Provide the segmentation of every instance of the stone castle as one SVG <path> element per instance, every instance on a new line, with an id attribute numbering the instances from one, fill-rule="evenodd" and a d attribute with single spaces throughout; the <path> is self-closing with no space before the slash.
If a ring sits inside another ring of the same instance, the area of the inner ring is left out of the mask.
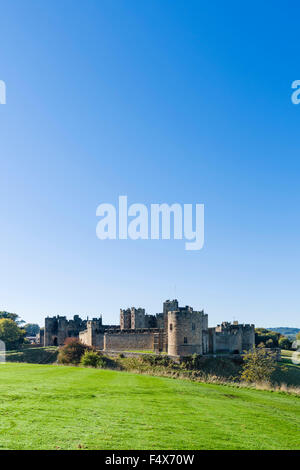
<path id="1" fill-rule="evenodd" d="M 102 325 L 102 316 L 89 320 L 83 320 L 77 315 L 71 320 L 61 316 L 45 318 L 45 328 L 41 332 L 40 342 L 46 346 L 62 346 L 68 337 L 77 337 L 85 344 L 104 351 L 137 351 L 150 350 L 156 352 L 164 352 L 171 356 L 182 357 L 194 354 L 202 355 L 227 353 L 232 354 L 240 354 L 255 347 L 255 325 L 224 322 L 216 327 L 208 327 L 208 315 L 201 311 L 194 311 L 192 307 L 179 307 L 178 300 L 166 300 L 163 304 L 163 312 L 155 315 L 147 315 L 144 308 L 120 309 L 120 325 Z"/>

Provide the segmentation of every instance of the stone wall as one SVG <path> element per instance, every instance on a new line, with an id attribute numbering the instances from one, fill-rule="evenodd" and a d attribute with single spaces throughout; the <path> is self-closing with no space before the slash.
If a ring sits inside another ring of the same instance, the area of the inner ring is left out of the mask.
<path id="1" fill-rule="evenodd" d="M 64 316 L 48 317 L 45 319 L 44 338 L 44 346 L 59 346 L 63 345 L 66 339 L 72 337 L 78 338 L 80 332 L 86 329 L 87 325 L 87 320 L 82 320 L 78 315 L 74 315 L 73 319 L 69 320 Z M 101 317 L 98 319 L 94 319 L 102 324 L 102 319 Z"/>
<path id="2" fill-rule="evenodd" d="M 224 322 L 221 324 L 214 328 L 208 328 L 209 340 L 209 352 L 214 354 L 221 353 L 231 353 L 240 354 L 255 347 L 255 330 L 254 325 L 244 325 L 237 322 L 232 323 Z"/>
<path id="3" fill-rule="evenodd" d="M 127 350 L 154 350 L 154 343 L 159 344 L 159 336 L 161 333 L 156 329 L 147 329 L 145 330 L 141 329 L 139 330 L 129 330 L 109 331 L 105 332 L 104 337 L 104 350 L 114 350 L 118 351 Z"/>
<path id="4" fill-rule="evenodd" d="M 81 331 L 79 334 L 79 338 L 82 343 L 96 348 L 96 349 L 100 349 L 102 350 L 104 346 L 104 329 L 99 321 L 100 320 L 94 320 L 92 321 L 88 321 L 86 330 Z"/>

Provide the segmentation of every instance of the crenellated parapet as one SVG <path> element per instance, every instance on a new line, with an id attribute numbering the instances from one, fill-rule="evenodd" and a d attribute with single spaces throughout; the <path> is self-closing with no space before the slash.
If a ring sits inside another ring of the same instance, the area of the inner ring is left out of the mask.
<path id="1" fill-rule="evenodd" d="M 60 316 L 59 315 L 52 317 L 45 317 L 44 340 L 44 346 L 59 346 L 63 345 L 66 339 L 70 337 L 78 338 L 80 332 L 86 329 L 88 320 L 82 320 L 78 315 L 74 315 L 73 319 L 68 320 L 66 316 Z M 102 315 L 98 318 L 92 319 L 98 322 L 99 325 L 102 325 Z"/>

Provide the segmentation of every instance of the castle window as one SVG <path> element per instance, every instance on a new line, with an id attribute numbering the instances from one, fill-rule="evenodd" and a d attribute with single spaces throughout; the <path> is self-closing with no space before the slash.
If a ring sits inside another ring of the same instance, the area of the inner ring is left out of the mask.
<path id="1" fill-rule="evenodd" d="M 173 329 L 173 324 L 171 322 L 170 327 L 170 331 L 174 330 Z"/>
<path id="2" fill-rule="evenodd" d="M 195 323 L 192 323 L 192 330 L 195 330 L 196 326 L 195 328 Z"/>
<path id="3" fill-rule="evenodd" d="M 187 337 L 184 337 L 184 344 L 187 344 L 188 342 Z"/>

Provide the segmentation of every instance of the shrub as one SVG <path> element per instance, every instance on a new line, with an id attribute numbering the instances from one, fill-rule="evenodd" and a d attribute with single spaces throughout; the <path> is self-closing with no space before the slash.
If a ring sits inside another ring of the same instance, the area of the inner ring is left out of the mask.
<path id="1" fill-rule="evenodd" d="M 90 351 L 91 349 L 90 347 L 82 343 L 76 338 L 68 338 L 65 345 L 59 349 L 58 362 L 64 364 L 79 364 L 83 355 L 86 351 Z"/>
<path id="2" fill-rule="evenodd" d="M 269 382 L 272 374 L 275 370 L 277 365 L 276 360 L 276 354 L 272 351 L 267 351 L 262 346 L 245 354 L 244 358 L 243 371 L 242 369 L 241 379 L 249 383 L 254 383 Z"/>
<path id="3" fill-rule="evenodd" d="M 181 362 L 183 367 L 184 368 L 188 370 L 196 370 L 200 369 L 203 364 L 203 360 L 201 355 L 196 354 L 192 354 L 194 355 L 184 357 Z"/>
<path id="4" fill-rule="evenodd" d="M 103 367 L 103 359 L 96 351 L 92 351 L 86 350 L 81 358 L 81 364 L 86 367 L 95 367 L 95 368 L 99 367 Z"/>
<path id="5" fill-rule="evenodd" d="M 144 364 L 148 364 L 152 366 L 160 366 L 167 367 L 172 364 L 173 361 L 167 356 L 165 355 L 154 355 L 148 354 L 150 355 L 145 355 L 141 356 L 141 359 Z"/>

